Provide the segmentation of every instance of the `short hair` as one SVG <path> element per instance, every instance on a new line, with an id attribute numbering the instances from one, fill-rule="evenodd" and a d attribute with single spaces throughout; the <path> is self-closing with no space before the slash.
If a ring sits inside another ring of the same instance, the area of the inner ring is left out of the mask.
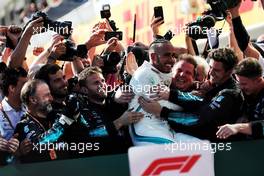
<path id="1" fill-rule="evenodd" d="M 181 54 L 178 58 L 177 62 L 182 61 L 186 61 L 188 63 L 193 65 L 194 67 L 195 68 L 196 68 L 198 64 L 197 63 L 194 57 L 195 56 L 193 56 L 189 54 Z"/>
<path id="2" fill-rule="evenodd" d="M 81 87 L 85 86 L 87 77 L 93 74 L 102 74 L 102 70 L 98 67 L 97 66 L 95 67 L 88 67 L 86 68 L 82 71 L 81 72 L 78 76 L 78 82 L 80 87 Z"/>
<path id="3" fill-rule="evenodd" d="M 18 82 L 20 76 L 21 77 L 27 77 L 27 73 L 26 70 L 21 67 L 17 67 L 19 68 L 6 68 L 6 69 L 3 73 L 2 81 L 3 80 L 1 87 L 4 95 L 4 96 L 8 96 L 9 94 L 8 90 L 10 85 L 15 86 L 16 86 Z"/>
<path id="4" fill-rule="evenodd" d="M 193 65 L 194 68 L 193 73 L 194 78 L 196 75 L 196 71 L 197 63 L 192 55 L 188 54 L 183 54 L 179 55 L 179 56 L 176 63 L 175 62 L 175 66 L 179 61 L 183 61 L 188 63 L 189 64 Z"/>
<path id="5" fill-rule="evenodd" d="M 165 44 L 166 43 L 171 44 L 171 42 L 165 39 L 161 38 L 162 39 L 156 39 L 150 44 L 149 49 L 150 53 L 152 50 L 152 52 L 156 50 L 156 48 L 160 46 L 161 44 Z"/>
<path id="6" fill-rule="evenodd" d="M 47 64 L 43 66 L 39 69 L 34 77 L 34 79 L 38 79 L 43 81 L 47 83 L 50 88 L 50 80 L 49 75 L 52 74 L 56 74 L 60 69 L 61 71 L 61 67 L 56 64 Z"/>
<path id="7" fill-rule="evenodd" d="M 213 50 L 208 54 L 208 58 L 211 59 L 216 60 L 214 61 L 220 62 L 222 63 L 225 70 L 226 71 L 232 70 L 237 64 L 238 63 L 238 59 L 235 53 L 232 49 L 228 48 L 218 48 Z"/>
<path id="8" fill-rule="evenodd" d="M 210 68 L 208 63 L 203 57 L 197 56 L 193 56 L 198 65 L 196 66 L 201 66 L 203 70 L 203 74 L 205 77 L 208 73 Z"/>
<path id="9" fill-rule="evenodd" d="M 262 77 L 263 70 L 257 59 L 249 57 L 244 59 L 236 66 L 234 73 L 240 76 L 245 76 L 243 77 L 251 78 Z"/>
<path id="10" fill-rule="evenodd" d="M 21 93 L 20 98 L 22 102 L 23 103 L 28 106 L 29 104 L 29 97 L 34 96 L 36 94 L 36 90 L 38 86 L 38 85 L 43 84 L 47 84 L 44 81 L 36 79 L 32 79 L 34 80 L 30 80 L 25 83 L 21 90 Z"/>

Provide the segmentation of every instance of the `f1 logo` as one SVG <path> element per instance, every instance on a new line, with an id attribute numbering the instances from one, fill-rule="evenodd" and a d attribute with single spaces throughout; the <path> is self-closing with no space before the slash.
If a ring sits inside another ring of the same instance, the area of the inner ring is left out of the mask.
<path id="1" fill-rule="evenodd" d="M 159 175 L 163 172 L 166 171 L 179 170 L 179 173 L 188 173 L 199 159 L 202 156 L 200 155 L 192 155 L 190 156 L 185 156 L 166 158 L 162 158 L 154 160 L 143 173 L 142 176 L 146 176 Z"/>

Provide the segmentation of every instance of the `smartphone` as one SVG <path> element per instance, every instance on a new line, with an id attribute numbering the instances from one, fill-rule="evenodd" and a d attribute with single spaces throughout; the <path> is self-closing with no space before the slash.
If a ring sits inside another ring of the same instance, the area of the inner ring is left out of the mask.
<path id="1" fill-rule="evenodd" d="M 162 18 L 158 21 L 164 20 L 163 10 L 162 6 L 158 6 L 154 7 L 154 17 L 156 18 L 160 17 Z"/>
<path id="2" fill-rule="evenodd" d="M 121 31 L 116 31 L 118 32 L 105 32 L 105 41 L 108 41 L 110 38 L 115 37 L 119 40 L 122 40 L 122 37 L 123 35 Z"/>

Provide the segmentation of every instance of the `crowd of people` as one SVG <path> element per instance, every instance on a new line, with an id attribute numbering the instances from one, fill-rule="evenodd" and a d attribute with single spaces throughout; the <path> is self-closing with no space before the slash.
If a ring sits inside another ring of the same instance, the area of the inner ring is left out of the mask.
<path id="1" fill-rule="evenodd" d="M 115 37 L 105 41 L 104 37 L 106 32 L 113 31 L 108 21 L 100 22 L 93 27 L 91 37 L 84 43 L 87 50 L 87 58 L 82 58 L 77 54 L 68 54 L 69 47 L 64 41 L 64 37 L 58 34 L 54 35 L 51 44 L 28 66 L 26 54 L 31 38 L 36 32 L 40 33 L 44 24 L 42 17 L 29 21 L 23 30 L 16 26 L 11 26 L 6 29 L 6 36 L 9 40 L 9 45 L 1 52 L 0 75 L 1 94 L 0 117 L 0 165 L 93 156 L 126 152 L 130 146 L 161 144 L 179 142 L 199 141 L 205 139 L 215 142 L 224 142 L 238 140 L 246 140 L 262 138 L 264 134 L 264 83 L 263 74 L 264 62 L 261 49 L 258 44 L 263 42 L 263 36 L 259 38 L 257 43 L 250 42 L 250 37 L 244 26 L 239 13 L 239 5 L 229 10 L 229 15 L 226 20 L 230 26 L 230 46 L 210 50 L 207 55 L 195 56 L 193 43 L 194 39 L 186 34 L 186 48 L 176 47 L 168 40 L 159 34 L 159 27 L 164 23 L 158 18 L 152 18 L 151 27 L 153 34 L 153 41 L 150 45 L 136 42 L 132 46 L 126 47 Z M 85 144 L 87 150 L 80 152 L 76 147 L 69 150 L 61 150 L 66 145 Z M 105 44 L 104 48 L 100 55 L 95 54 L 96 47 Z M 58 65 L 56 61 L 63 57 L 68 59 L 63 65 Z M 48 147 L 42 152 L 43 146 L 51 146 L 52 150 Z"/>

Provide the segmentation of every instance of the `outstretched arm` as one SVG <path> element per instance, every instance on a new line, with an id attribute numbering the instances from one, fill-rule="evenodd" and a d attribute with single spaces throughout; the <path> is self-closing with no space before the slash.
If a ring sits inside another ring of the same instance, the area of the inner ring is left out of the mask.
<path id="1" fill-rule="evenodd" d="M 42 17 L 32 21 L 28 24 L 26 28 L 22 34 L 21 38 L 17 45 L 15 49 L 8 60 L 7 65 L 10 67 L 15 68 L 19 67 L 23 64 L 26 53 L 30 40 L 33 34 L 40 33 L 40 32 L 43 26 L 43 21 Z"/>

